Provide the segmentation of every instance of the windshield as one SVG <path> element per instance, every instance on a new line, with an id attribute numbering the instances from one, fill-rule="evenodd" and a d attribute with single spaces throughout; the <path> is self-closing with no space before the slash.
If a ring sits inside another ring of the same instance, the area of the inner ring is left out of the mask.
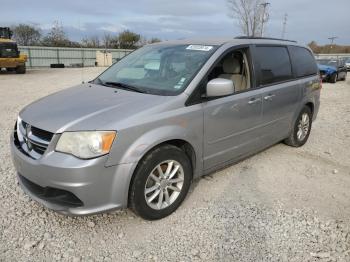
<path id="1" fill-rule="evenodd" d="M 150 45 L 139 49 L 133 52 L 109 68 L 96 79 L 93 83 L 123 88 L 127 87 L 129 91 L 133 88 L 139 92 L 143 92 L 152 94 L 167 95 L 175 95 L 181 93 L 187 86 L 203 65 L 214 52 L 217 48 L 214 46 L 190 45 L 173 45 L 169 46 L 163 45 Z"/>
<path id="2" fill-rule="evenodd" d="M 11 58 L 18 57 L 18 50 L 16 45 L 15 44 L 7 43 L 5 44 L 0 44 L 0 57 L 5 58 Z"/>
<path id="3" fill-rule="evenodd" d="M 338 61 L 337 60 L 325 59 L 320 59 L 316 61 L 318 62 L 317 63 L 321 65 L 328 65 L 332 66 L 337 67 L 338 63 Z"/>

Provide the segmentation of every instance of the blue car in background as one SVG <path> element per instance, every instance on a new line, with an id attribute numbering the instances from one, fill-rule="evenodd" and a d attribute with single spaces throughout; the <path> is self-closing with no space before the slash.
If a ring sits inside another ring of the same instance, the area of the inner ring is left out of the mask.
<path id="1" fill-rule="evenodd" d="M 318 66 L 322 80 L 328 82 L 335 83 L 339 80 L 346 80 L 347 72 L 347 70 L 345 66 L 345 61 L 342 59 L 335 58 L 337 59 L 317 59 Z"/>

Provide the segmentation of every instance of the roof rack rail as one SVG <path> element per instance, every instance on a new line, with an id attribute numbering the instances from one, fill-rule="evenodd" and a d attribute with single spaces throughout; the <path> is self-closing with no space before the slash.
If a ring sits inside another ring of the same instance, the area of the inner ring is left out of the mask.
<path id="1" fill-rule="evenodd" d="M 285 41 L 290 42 L 297 43 L 297 41 L 285 39 L 273 38 L 266 37 L 262 37 L 246 36 L 238 36 L 234 38 L 237 39 L 257 39 L 268 40 L 272 40 Z"/>

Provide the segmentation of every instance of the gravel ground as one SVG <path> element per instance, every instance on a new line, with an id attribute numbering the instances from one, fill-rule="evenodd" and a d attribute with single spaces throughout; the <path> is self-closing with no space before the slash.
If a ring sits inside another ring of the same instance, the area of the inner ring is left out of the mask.
<path id="1" fill-rule="evenodd" d="M 148 222 L 137 217 L 128 210 L 86 217 L 66 217 L 46 209 L 28 198 L 18 186 L 10 156 L 9 137 L 19 110 L 27 104 L 38 98 L 81 82 L 82 77 L 89 80 L 101 72 L 102 68 L 86 68 L 82 73 L 82 69 L 30 70 L 26 75 L 0 74 L 0 261 L 49 261 L 53 260 L 74 261 L 132 261 L 136 260 L 157 261 L 212 261 L 216 260 L 231 261 L 350 261 L 350 82 L 323 85 L 320 112 L 307 144 L 297 149 L 280 144 L 235 165 L 195 181 L 188 196 L 176 213 L 160 221 Z"/>

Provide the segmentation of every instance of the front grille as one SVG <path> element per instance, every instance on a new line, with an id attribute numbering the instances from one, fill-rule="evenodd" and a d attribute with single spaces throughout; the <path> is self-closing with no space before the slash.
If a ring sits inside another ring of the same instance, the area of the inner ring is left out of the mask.
<path id="1" fill-rule="evenodd" d="M 53 137 L 53 133 L 43 130 L 40 129 L 32 126 L 31 129 L 31 131 L 33 135 L 38 137 L 46 141 L 51 141 L 52 137 Z"/>
<path id="2" fill-rule="evenodd" d="M 51 141 L 54 134 L 50 132 L 34 127 L 24 121 L 20 121 L 16 124 L 14 137 L 16 146 L 24 153 L 34 159 L 39 159 L 45 152 L 48 146 Z"/>
<path id="3" fill-rule="evenodd" d="M 56 188 L 50 187 L 41 187 L 41 186 L 34 183 L 23 176 L 19 174 L 19 178 L 25 188 L 27 189 L 33 194 L 39 198 L 48 202 L 55 204 L 61 205 L 67 207 L 78 207 L 83 206 L 83 202 L 76 196 L 72 193 L 68 191 Z"/>

